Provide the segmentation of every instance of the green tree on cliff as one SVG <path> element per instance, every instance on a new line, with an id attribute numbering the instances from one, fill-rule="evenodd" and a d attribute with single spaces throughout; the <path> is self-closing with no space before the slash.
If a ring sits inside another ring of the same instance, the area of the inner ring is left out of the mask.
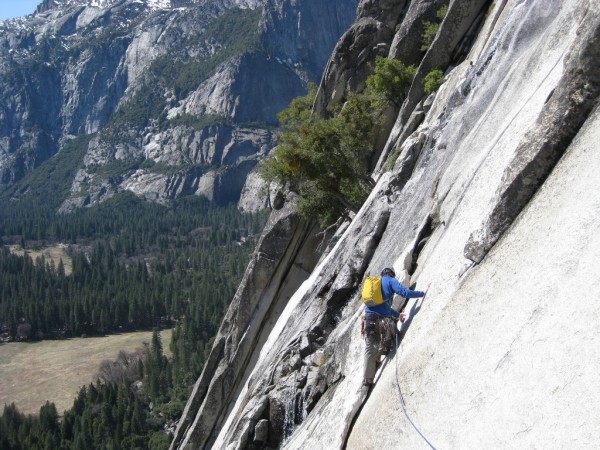
<path id="1" fill-rule="evenodd" d="M 284 184 L 288 183 L 291 189 L 299 192 L 300 196 L 298 208 L 299 213 L 308 218 L 318 218 L 323 226 L 331 225 L 341 216 L 358 211 L 374 184 L 368 173 L 368 160 L 372 147 L 374 125 L 369 102 L 363 97 L 351 96 L 342 108 L 328 120 L 312 115 L 310 110 L 316 93 L 314 84 L 307 95 L 293 100 L 288 108 L 278 115 L 284 132 L 273 156 L 263 163 L 263 175 L 266 180 Z"/>
<path id="2" fill-rule="evenodd" d="M 287 185 L 300 194 L 298 210 L 301 215 L 319 220 L 322 226 L 333 224 L 341 217 L 357 212 L 374 186 L 374 182 L 369 173 L 370 159 L 373 153 L 373 144 L 378 119 L 383 110 L 390 104 L 400 106 L 417 70 L 414 66 L 405 66 L 401 61 L 378 57 L 372 74 L 367 80 L 365 93 L 358 95 L 350 95 L 344 104 L 332 113 L 331 117 L 326 119 L 312 114 L 312 107 L 317 90 L 315 85 L 310 85 L 308 94 L 293 100 L 288 108 L 281 112 L 278 117 L 283 131 L 279 145 L 274 151 L 272 156 L 263 162 L 262 175 L 267 181 Z"/>

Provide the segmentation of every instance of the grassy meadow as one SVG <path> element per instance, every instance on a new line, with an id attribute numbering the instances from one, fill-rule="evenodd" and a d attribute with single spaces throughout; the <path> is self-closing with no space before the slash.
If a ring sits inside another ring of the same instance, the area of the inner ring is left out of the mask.
<path id="1" fill-rule="evenodd" d="M 11 253 L 21 256 L 28 254 L 32 259 L 35 262 L 37 258 L 43 256 L 48 263 L 53 262 L 57 268 L 61 259 L 62 260 L 66 275 L 70 275 L 72 271 L 72 261 L 66 250 L 68 248 L 64 245 L 58 245 L 45 247 L 37 249 L 31 249 L 23 250 L 20 246 L 13 245 L 9 246 Z"/>
<path id="2" fill-rule="evenodd" d="M 14 402 L 21 412 L 27 414 L 37 414 L 41 406 L 48 400 L 55 403 L 59 414 L 71 407 L 74 399 L 82 385 L 86 385 L 94 381 L 101 362 L 107 359 L 113 361 L 121 350 L 131 352 L 145 343 L 150 343 L 152 332 L 144 331 L 99 337 L 79 338 L 64 340 L 49 340 L 32 343 L 17 342 L 0 344 L 0 407 Z M 163 330 L 161 334 L 165 355 L 170 356 L 168 349 L 171 338 L 171 330 Z"/>

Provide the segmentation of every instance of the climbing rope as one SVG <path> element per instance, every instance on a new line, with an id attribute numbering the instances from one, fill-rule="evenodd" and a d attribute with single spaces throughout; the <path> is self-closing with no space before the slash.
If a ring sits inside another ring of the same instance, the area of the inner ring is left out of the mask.
<path id="1" fill-rule="evenodd" d="M 398 351 L 400 348 L 399 341 L 399 337 L 396 333 L 395 345 L 396 343 L 396 352 L 395 356 L 396 360 L 396 384 L 400 399 L 400 402 L 404 413 L 407 419 L 412 426 L 421 437 L 429 446 L 431 449 L 436 450 L 434 446 L 426 437 L 420 430 L 412 420 L 408 414 L 403 396 L 400 385 L 398 371 L 398 362 L 400 358 Z"/>

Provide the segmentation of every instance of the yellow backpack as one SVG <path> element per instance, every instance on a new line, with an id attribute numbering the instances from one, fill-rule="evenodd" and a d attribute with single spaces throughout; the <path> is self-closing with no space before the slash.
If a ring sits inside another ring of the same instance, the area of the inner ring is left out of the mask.
<path id="1" fill-rule="evenodd" d="M 382 280 L 380 276 L 368 276 L 365 281 L 363 285 L 362 293 L 361 297 L 363 302 L 366 306 L 371 307 L 379 305 L 383 303 L 382 287 Z"/>

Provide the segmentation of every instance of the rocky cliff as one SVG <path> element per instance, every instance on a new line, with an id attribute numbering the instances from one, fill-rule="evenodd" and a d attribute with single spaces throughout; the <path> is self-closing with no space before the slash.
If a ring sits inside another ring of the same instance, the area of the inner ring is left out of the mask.
<path id="1" fill-rule="evenodd" d="M 600 308 L 598 304 L 600 241 L 599 157 L 595 149 L 599 136 L 600 53 L 600 9 L 596 0 L 552 0 L 452 1 L 428 51 L 419 50 L 424 21 L 433 19 L 442 2 L 422 0 L 389 2 L 361 1 L 356 21 L 338 42 L 323 76 L 314 112 L 321 112 L 363 86 L 370 62 L 378 54 L 411 60 L 420 66 L 402 107 L 394 112 L 374 166 L 377 185 L 359 213 L 328 240 L 294 214 L 294 196 L 280 197 L 242 283 L 223 322 L 203 374 L 197 382 L 177 430 L 172 448 L 357 448 L 597 448 L 600 443 L 600 397 L 594 388 L 600 381 L 595 361 L 600 359 Z M 378 273 L 384 265 L 393 265 L 404 284 L 429 289 L 426 298 L 407 302 L 408 318 L 399 335 L 397 348 L 383 361 L 372 390 L 362 386 L 363 344 L 360 332 L 360 286 L 366 275 Z M 445 82 L 433 95 L 424 94 L 424 78 L 435 66 L 445 70 Z"/>
<path id="2" fill-rule="evenodd" d="M 354 19 L 358 0 L 337 0 L 324 3 L 311 0 L 45 0 L 32 16 L 0 22 L 0 159 L 0 187 L 11 186 L 61 150 L 75 136 L 88 135 L 90 139 L 72 182 L 71 191 L 60 210 L 66 213 L 80 207 L 94 205 L 126 189 L 147 200 L 163 203 L 185 195 L 202 195 L 220 203 L 239 201 L 247 175 L 277 142 L 273 130 L 278 114 L 294 97 L 305 94 L 308 81 L 317 82 L 337 40 Z M 265 199 L 243 198 L 244 209 L 262 208 Z"/>

